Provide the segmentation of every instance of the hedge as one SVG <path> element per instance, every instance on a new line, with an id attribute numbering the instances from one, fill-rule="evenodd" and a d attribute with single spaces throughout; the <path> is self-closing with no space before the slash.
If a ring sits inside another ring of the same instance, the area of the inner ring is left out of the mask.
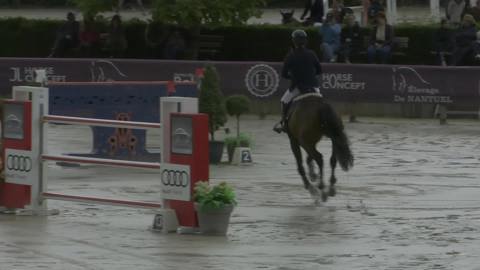
<path id="1" fill-rule="evenodd" d="M 214 60 L 237 61 L 282 61 L 291 44 L 290 35 L 294 27 L 271 25 L 251 25 L 247 26 L 220 27 L 211 29 L 204 28 L 200 32 L 204 34 L 215 34 L 224 36 L 223 47 Z M 50 20 L 31 20 L 20 18 L 12 18 L 10 19 L 0 19 L 0 31 L 2 35 L 2 41 L 0 45 L 0 57 L 44 57 L 48 55 L 53 44 L 56 31 L 63 22 Z M 401 59 L 396 59 L 395 63 L 408 64 L 433 64 L 433 58 L 430 53 L 432 46 L 432 38 L 436 27 L 430 26 L 423 26 L 406 25 L 396 27 L 396 36 L 406 36 L 410 38 L 409 47 L 406 51 L 407 56 Z M 137 20 L 125 21 L 125 28 L 128 41 L 128 47 L 125 57 L 130 58 L 157 58 L 158 53 L 154 49 L 147 46 L 145 39 L 146 22 Z M 309 48 L 315 48 L 318 53 L 321 39 L 314 28 L 307 28 L 310 38 Z M 107 28 L 108 22 L 104 20 L 98 22 L 98 27 L 102 32 Z M 165 26 L 158 26 L 159 31 L 165 31 Z"/>

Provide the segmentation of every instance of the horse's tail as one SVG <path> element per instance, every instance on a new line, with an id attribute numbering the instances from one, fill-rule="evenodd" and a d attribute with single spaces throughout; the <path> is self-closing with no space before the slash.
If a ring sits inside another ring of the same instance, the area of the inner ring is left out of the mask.
<path id="1" fill-rule="evenodd" d="M 344 171 L 348 171 L 352 166 L 353 168 L 354 158 L 349 145 L 349 141 L 344 131 L 344 127 L 341 119 L 334 110 L 331 105 L 325 103 L 321 118 L 323 123 L 325 123 L 327 136 L 330 137 L 332 142 L 334 151 L 341 167 Z"/>

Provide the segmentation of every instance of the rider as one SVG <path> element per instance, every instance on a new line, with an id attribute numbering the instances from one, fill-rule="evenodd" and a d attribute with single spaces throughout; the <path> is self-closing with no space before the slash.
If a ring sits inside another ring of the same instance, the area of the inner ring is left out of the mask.
<path id="1" fill-rule="evenodd" d="M 290 87 L 286 91 L 281 100 L 282 110 L 282 118 L 280 122 L 275 125 L 274 130 L 278 133 L 285 132 L 288 108 L 293 98 L 300 94 L 311 92 L 315 92 L 320 93 L 319 88 L 319 83 L 317 77 L 321 72 L 321 68 L 320 63 L 316 55 L 313 51 L 306 48 L 307 42 L 307 33 L 303 30 L 296 30 L 292 32 L 292 39 L 294 46 L 285 59 L 282 71 L 282 77 L 291 81 Z"/>

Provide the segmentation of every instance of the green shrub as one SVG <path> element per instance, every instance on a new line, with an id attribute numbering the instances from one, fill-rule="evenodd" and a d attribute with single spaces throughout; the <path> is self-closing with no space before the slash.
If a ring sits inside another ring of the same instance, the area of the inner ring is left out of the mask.
<path id="1" fill-rule="evenodd" d="M 250 100 L 247 96 L 243 95 L 232 95 L 227 98 L 225 102 L 227 112 L 230 116 L 234 116 L 236 117 L 237 125 L 237 136 L 241 135 L 240 134 L 240 116 L 245 113 L 249 112 L 251 104 Z"/>
<path id="2" fill-rule="evenodd" d="M 235 193 L 232 187 L 225 182 L 221 182 L 220 184 L 212 186 L 207 182 L 201 181 L 197 182 L 194 188 L 194 201 L 199 204 L 201 210 L 216 209 L 222 208 L 227 205 L 237 205 Z"/>
<path id="3" fill-rule="evenodd" d="M 219 80 L 219 76 L 214 65 L 208 64 L 205 69 L 204 77 L 201 83 L 201 87 L 199 99 L 199 111 L 208 115 L 209 119 L 209 131 L 212 141 L 216 140 L 214 136 L 216 130 L 217 130 L 226 123 L 227 117 L 225 108 L 223 95 L 220 89 Z"/>
<path id="4" fill-rule="evenodd" d="M 230 162 L 231 162 L 234 152 L 234 151 L 236 147 L 251 147 L 252 143 L 252 140 L 250 136 L 244 133 L 240 133 L 238 136 L 233 137 L 233 136 L 225 138 L 224 142 L 227 149 L 228 157 Z"/>
<path id="5" fill-rule="evenodd" d="M 201 33 L 220 35 L 224 37 L 222 48 L 213 60 L 234 61 L 282 61 L 291 47 L 290 33 L 296 28 L 279 25 L 248 25 L 242 26 L 202 27 Z M 0 57 L 44 57 L 48 55 L 54 42 L 56 33 L 63 21 L 53 20 L 31 20 L 19 18 L 1 18 L 0 23 L 0 31 L 2 35 L 2 41 L 0 45 Z M 395 27 L 396 36 L 404 36 L 409 37 L 409 48 L 405 51 L 407 56 L 400 58 L 394 56 L 394 63 L 399 64 L 432 64 L 434 59 L 430 52 L 433 48 L 433 37 L 438 25 L 400 25 Z M 159 54 L 146 45 L 145 37 L 146 23 L 139 20 L 124 21 L 125 29 L 128 41 L 128 47 L 126 51 L 126 58 L 156 58 Z M 320 46 L 321 38 L 315 28 L 305 28 L 309 36 L 309 43 L 308 47 L 314 50 L 320 55 Z M 98 20 L 98 27 L 100 31 L 106 31 L 108 20 Z M 172 27 L 171 25 L 160 25 L 156 31 L 162 32 L 163 28 Z M 362 28 L 363 33 L 368 33 L 370 29 Z M 365 62 L 366 58 L 359 61 Z"/>

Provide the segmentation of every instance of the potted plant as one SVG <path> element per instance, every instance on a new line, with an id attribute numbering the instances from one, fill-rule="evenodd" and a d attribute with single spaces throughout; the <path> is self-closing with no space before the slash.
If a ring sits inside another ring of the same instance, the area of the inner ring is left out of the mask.
<path id="1" fill-rule="evenodd" d="M 252 142 L 251 137 L 244 133 L 240 133 L 239 135 L 235 136 L 226 137 L 224 141 L 227 149 L 228 156 L 229 162 L 231 162 L 234 154 L 235 148 L 240 147 L 251 147 Z"/>
<path id="2" fill-rule="evenodd" d="M 251 143 L 251 140 L 249 136 L 243 133 L 240 133 L 240 116 L 245 113 L 249 112 L 251 103 L 248 97 L 244 95 L 232 95 L 227 98 L 225 102 L 227 113 L 231 116 L 235 116 L 236 120 L 236 128 L 237 130 L 236 137 L 228 137 L 224 140 L 227 147 L 227 151 L 229 160 L 230 163 L 232 161 L 233 155 L 236 147 L 250 147 Z"/>
<path id="3" fill-rule="evenodd" d="M 201 181 L 195 185 L 194 192 L 195 209 L 197 212 L 199 223 L 200 232 L 204 234 L 215 235 L 226 235 L 228 228 L 230 217 L 234 207 L 237 204 L 235 198 L 235 193 L 232 187 L 225 182 L 215 185 L 209 185 L 209 182 Z"/>
<path id="4" fill-rule="evenodd" d="M 220 89 L 219 82 L 219 77 L 216 68 L 209 63 L 205 68 L 203 79 L 201 83 L 199 101 L 199 111 L 208 115 L 209 119 L 210 147 L 210 163 L 219 163 L 222 157 L 224 144 L 223 141 L 215 141 L 215 132 L 226 123 L 227 119 L 223 95 Z"/>

